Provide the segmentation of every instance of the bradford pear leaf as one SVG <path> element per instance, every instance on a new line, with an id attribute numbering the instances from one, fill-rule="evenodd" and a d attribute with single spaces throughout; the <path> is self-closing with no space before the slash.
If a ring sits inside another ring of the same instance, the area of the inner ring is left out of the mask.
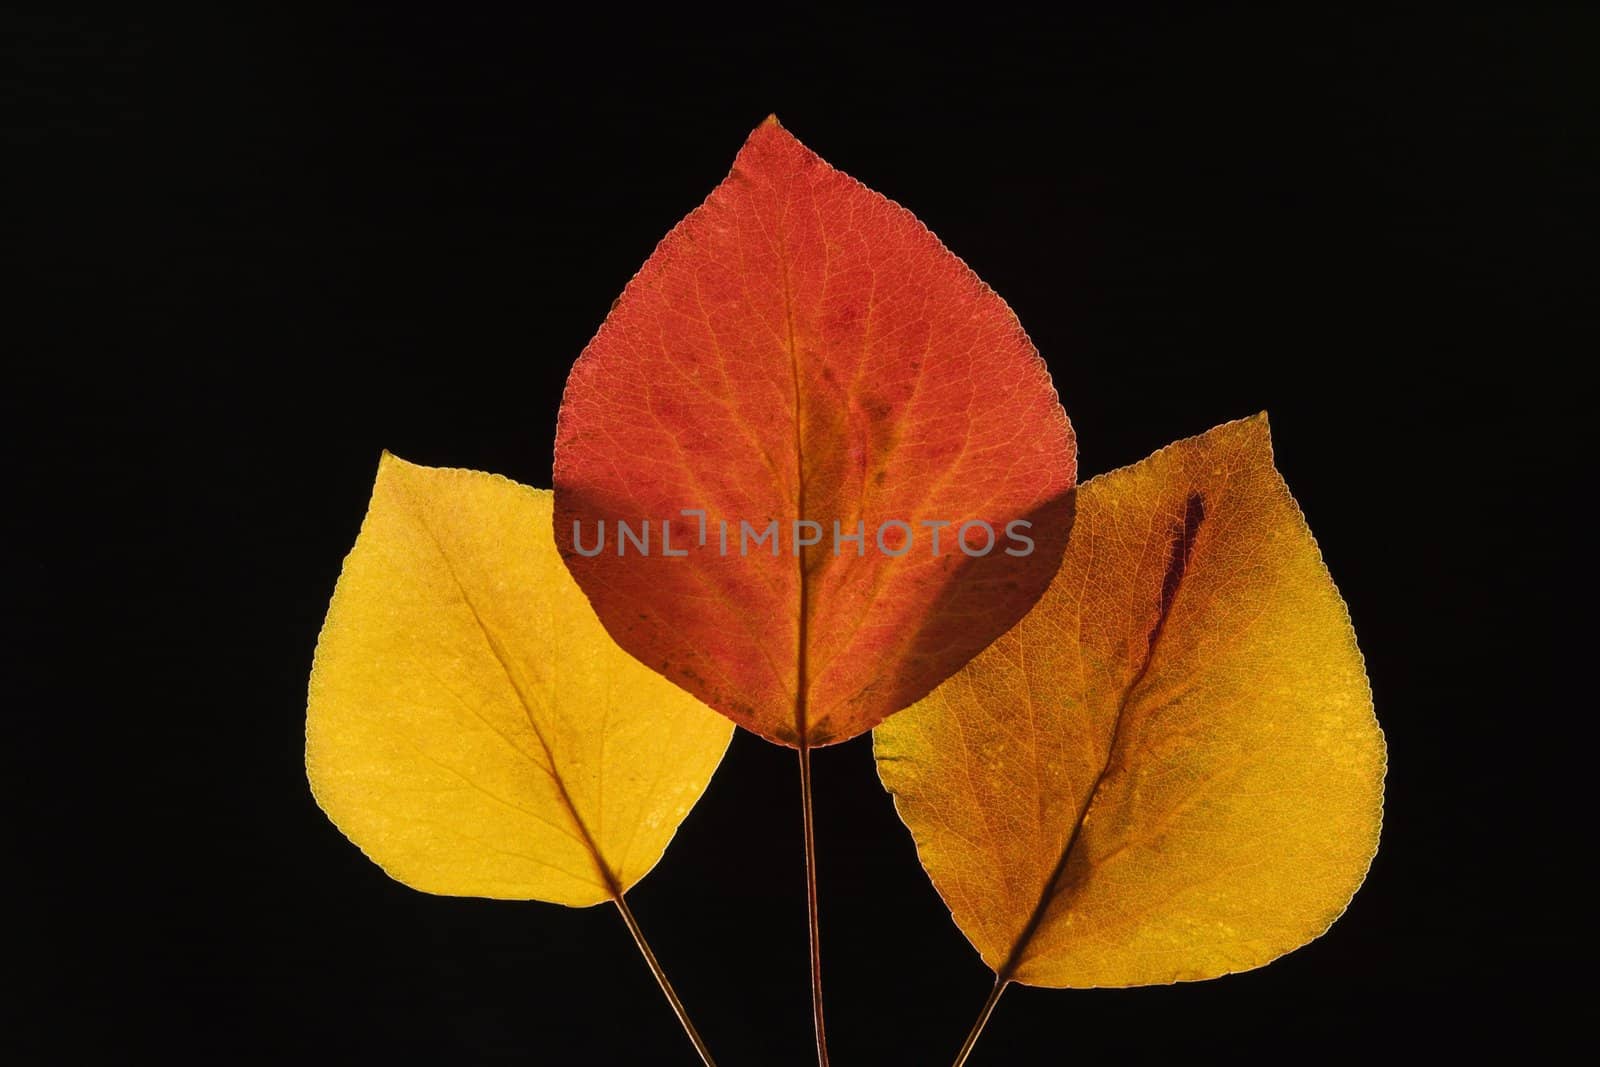
<path id="1" fill-rule="evenodd" d="M 652 868 L 717 766 L 731 738 L 731 725 L 688 694 L 640 665 L 609 638 L 560 560 L 551 537 L 551 494 L 479 472 L 414 466 L 385 453 L 362 530 L 339 578 L 316 651 L 307 711 L 306 770 L 316 800 L 340 830 L 395 879 L 424 892 L 590 905 L 617 898 Z"/>
<path id="2" fill-rule="evenodd" d="M 558 420 L 554 474 L 556 540 L 573 573 L 618 644 L 742 725 L 778 742 L 803 748 L 847 740 L 927 692 L 1022 617 L 1055 573 L 1069 524 L 1066 508 L 1075 473 L 1075 441 L 1044 364 L 1009 307 L 908 211 L 835 169 L 770 119 L 750 135 L 727 178 L 658 245 L 571 370 Z"/>
<path id="3" fill-rule="evenodd" d="M 1021 623 L 920 703 L 876 728 L 878 771 L 955 921 L 1001 981 L 1060 987 L 1126 986 L 1203 979 L 1258 967 L 1322 934 L 1341 913 L 1364 878 L 1378 844 L 1386 751 L 1348 614 L 1299 509 L 1274 467 L 1265 415 L 1219 427 L 1079 487 L 1072 540 L 1050 589 Z"/>

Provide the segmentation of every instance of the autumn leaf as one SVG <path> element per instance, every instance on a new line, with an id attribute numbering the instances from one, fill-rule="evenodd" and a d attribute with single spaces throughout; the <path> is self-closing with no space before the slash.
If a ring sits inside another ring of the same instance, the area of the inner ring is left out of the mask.
<path id="1" fill-rule="evenodd" d="M 340 576 L 316 652 L 307 710 L 306 770 L 316 800 L 341 831 L 396 880 L 428 893 L 548 901 L 580 907 L 617 899 L 656 864 L 676 829 L 706 787 L 730 740 L 731 726 L 691 696 L 635 662 L 609 639 L 559 558 L 551 539 L 551 494 L 484 473 L 416 466 L 384 454 L 363 528 Z"/>
<path id="2" fill-rule="evenodd" d="M 956 923 L 998 976 L 995 997 L 1010 982 L 1059 987 L 1127 986 L 1204 979 L 1258 967 L 1322 934 L 1339 916 L 1365 876 L 1378 842 L 1386 751 L 1348 615 L 1300 512 L 1274 467 L 1265 415 L 1219 427 L 1079 487 L 1072 539 L 1053 584 L 1025 620 L 924 700 L 876 728 L 878 771 Z"/>
<path id="3" fill-rule="evenodd" d="M 1068 498 L 1075 474 L 1075 441 L 1046 369 L 1011 310 L 908 211 L 835 170 L 770 118 L 749 137 L 726 180 L 666 237 L 626 289 L 570 374 L 558 422 L 554 479 L 556 543 L 607 629 L 621 646 L 740 724 L 774 741 L 803 748 L 847 740 L 927 692 L 1021 618 L 1055 573 L 1069 525 Z"/>

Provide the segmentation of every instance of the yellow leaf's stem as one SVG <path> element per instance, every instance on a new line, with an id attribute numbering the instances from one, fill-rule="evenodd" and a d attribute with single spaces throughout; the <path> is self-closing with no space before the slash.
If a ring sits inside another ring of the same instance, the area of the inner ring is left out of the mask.
<path id="1" fill-rule="evenodd" d="M 715 1063 L 708 1048 L 692 1023 L 683 1004 L 645 938 L 639 925 L 621 892 L 616 892 L 613 899 L 630 933 L 699 1056 L 706 1067 L 715 1067 Z"/>
<path id="2" fill-rule="evenodd" d="M 806 873 L 813 1014 L 819 1067 L 828 1067 L 829 1063 L 825 1034 L 821 972 L 820 930 L 816 868 L 815 834 L 813 813 L 810 750 L 803 738 L 798 748 L 799 755 L 803 813 L 805 863 Z"/>
<path id="3" fill-rule="evenodd" d="M 1004 990 L 1010 983 L 1009 979 L 997 977 L 994 986 L 982 1008 L 976 1021 L 955 1059 L 952 1067 L 964 1067 L 977 1041 L 995 1008 Z"/>

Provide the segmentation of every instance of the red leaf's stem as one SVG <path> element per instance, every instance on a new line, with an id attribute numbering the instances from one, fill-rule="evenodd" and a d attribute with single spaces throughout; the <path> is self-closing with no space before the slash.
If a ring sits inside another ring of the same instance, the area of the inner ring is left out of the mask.
<path id="1" fill-rule="evenodd" d="M 684 1006 L 646 940 L 622 893 L 616 892 L 613 899 L 630 933 L 699 1056 L 706 1067 L 715 1067 L 715 1063 L 705 1043 L 693 1025 Z"/>
<path id="2" fill-rule="evenodd" d="M 1004 990 L 1010 983 L 1008 979 L 998 977 L 993 988 L 982 1008 L 976 1022 L 957 1055 L 952 1067 L 964 1067 L 977 1041 L 994 1010 Z"/>
<path id="3" fill-rule="evenodd" d="M 803 737 L 798 748 L 803 808 L 804 844 L 807 890 L 813 1015 L 819 1067 L 828 1067 L 829 1061 L 825 1036 L 821 972 L 820 931 L 816 869 L 815 833 L 814 828 L 810 750 Z"/>

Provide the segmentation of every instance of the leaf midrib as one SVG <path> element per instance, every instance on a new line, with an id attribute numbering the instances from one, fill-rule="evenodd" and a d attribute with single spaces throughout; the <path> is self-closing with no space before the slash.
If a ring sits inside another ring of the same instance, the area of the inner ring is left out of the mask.
<path id="1" fill-rule="evenodd" d="M 797 519 L 806 519 L 805 452 L 804 434 L 805 414 L 798 348 L 795 338 L 793 298 L 784 222 L 780 220 L 777 236 L 778 252 L 782 276 L 787 347 L 790 359 L 795 401 L 794 432 Z M 794 552 L 798 570 L 798 610 L 796 666 L 795 724 L 798 746 L 803 752 L 808 746 L 807 698 L 808 694 L 809 595 L 805 553 L 796 546 Z M 797 536 L 797 528 L 791 528 L 791 538 Z"/>
<path id="2" fill-rule="evenodd" d="M 533 712 L 533 703 L 518 680 L 502 647 L 486 624 L 465 584 L 457 572 L 443 544 L 428 522 L 419 513 L 417 522 L 427 532 L 492 654 L 501 668 L 524 713 L 525 719 L 549 762 L 547 774 L 556 787 L 559 800 L 581 836 L 583 844 L 589 852 L 604 886 L 613 899 L 620 898 L 622 890 L 618 878 L 612 871 L 577 808 L 558 769 L 554 752 L 539 726 Z"/>
<path id="3" fill-rule="evenodd" d="M 1061 881 L 1079 838 L 1086 819 L 1117 755 L 1122 738 L 1122 728 L 1131 698 L 1147 676 L 1166 630 L 1166 625 L 1193 564 L 1194 545 L 1180 541 L 1177 548 L 1185 556 L 1169 598 L 1158 591 L 1159 614 L 1148 640 L 1146 655 L 1137 672 L 1124 689 L 1115 714 L 1105 759 L 1077 815 L 1071 832 L 1054 869 L 1042 888 L 1040 898 L 1002 967 L 996 972 L 998 987 L 1011 983 L 1027 947 L 1038 931 L 1051 904 L 1059 894 Z M 1198 536 L 1198 522 L 1193 533 Z"/>

